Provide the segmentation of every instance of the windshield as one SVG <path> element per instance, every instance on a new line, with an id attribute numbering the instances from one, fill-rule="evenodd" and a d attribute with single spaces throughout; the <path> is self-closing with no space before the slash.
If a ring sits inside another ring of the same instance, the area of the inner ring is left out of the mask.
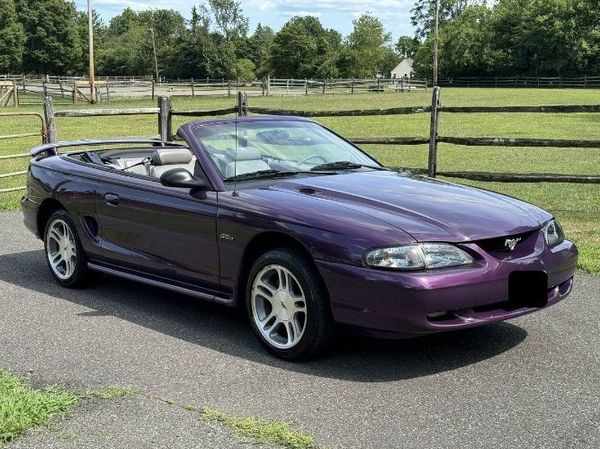
<path id="1" fill-rule="evenodd" d="M 250 178 L 253 173 L 260 173 L 263 177 L 270 174 L 308 172 L 312 169 L 319 170 L 336 170 L 360 168 L 364 166 L 381 167 L 377 162 L 350 144 L 316 123 L 290 120 L 261 120 L 252 121 L 228 122 L 197 127 L 194 131 L 195 137 L 208 151 L 224 179 L 234 179 L 243 176 Z"/>

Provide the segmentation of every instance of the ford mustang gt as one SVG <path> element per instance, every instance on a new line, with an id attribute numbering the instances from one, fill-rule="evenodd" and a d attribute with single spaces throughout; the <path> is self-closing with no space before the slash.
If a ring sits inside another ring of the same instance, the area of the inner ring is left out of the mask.
<path id="1" fill-rule="evenodd" d="M 389 170 L 348 141 L 311 120 L 289 117 L 246 117 L 187 123 L 179 129 L 177 142 L 133 139 L 52 143 L 32 149 L 27 192 L 22 201 L 25 225 L 44 242 L 46 263 L 57 282 L 66 287 L 79 287 L 94 270 L 245 309 L 254 333 L 269 352 L 286 359 L 306 359 L 326 350 L 341 326 L 382 338 L 406 337 L 478 326 L 535 312 L 561 301 L 571 292 L 578 253 L 552 214 L 523 201 L 488 191 Z"/>

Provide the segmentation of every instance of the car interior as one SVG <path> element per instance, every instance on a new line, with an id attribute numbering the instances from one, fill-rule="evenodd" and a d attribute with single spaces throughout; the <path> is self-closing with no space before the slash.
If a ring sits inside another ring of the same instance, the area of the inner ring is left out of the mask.
<path id="1" fill-rule="evenodd" d="M 165 172 L 174 168 L 183 168 L 195 175 L 201 174 L 201 170 L 195 157 L 190 150 L 184 147 L 170 147 L 157 149 L 117 149 L 94 151 L 89 151 L 68 155 L 71 157 L 85 162 L 99 165 L 128 173 L 158 178 Z M 257 149 L 250 147 L 238 147 L 237 150 L 229 149 L 222 150 L 213 148 L 209 148 L 209 154 L 224 178 L 229 178 L 237 175 L 264 170 L 286 170 L 297 168 L 297 164 L 266 157 Z"/>

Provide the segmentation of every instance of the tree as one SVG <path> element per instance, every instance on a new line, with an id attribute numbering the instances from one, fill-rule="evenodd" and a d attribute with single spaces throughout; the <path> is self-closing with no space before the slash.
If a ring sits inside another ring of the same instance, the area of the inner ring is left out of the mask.
<path id="1" fill-rule="evenodd" d="M 426 38 L 434 29 L 436 0 L 416 0 L 415 5 L 411 11 L 411 22 L 416 30 L 416 36 L 420 39 Z M 484 6 L 488 3 L 487 0 L 439 0 L 439 22 L 441 26 L 460 16 L 468 6 Z"/>
<path id="2" fill-rule="evenodd" d="M 413 58 L 415 55 L 420 45 L 420 43 L 416 37 L 405 36 L 401 36 L 398 40 L 395 47 L 399 55 L 403 58 Z"/>
<path id="3" fill-rule="evenodd" d="M 22 24 L 17 19 L 16 9 L 14 0 L 0 0 L 0 73 L 14 73 L 20 71 L 25 47 L 24 46 L 26 38 Z"/>
<path id="4" fill-rule="evenodd" d="M 374 77 L 378 71 L 382 71 L 385 60 L 390 53 L 388 46 L 390 39 L 390 35 L 385 30 L 380 20 L 369 13 L 365 13 L 353 21 L 354 29 L 347 39 L 346 60 L 346 76 L 366 78 L 369 77 Z"/>
<path id="5" fill-rule="evenodd" d="M 571 0 L 538 0 L 527 2 L 515 0 L 500 0 L 493 10 L 490 23 L 494 35 L 491 44 L 492 50 L 503 55 L 497 62 L 495 71 L 500 74 L 551 75 L 566 75 L 576 70 L 577 38 L 580 28 L 575 21 Z"/>
<path id="6" fill-rule="evenodd" d="M 324 29 L 317 17 L 309 16 L 301 17 L 297 16 L 288 21 L 275 36 L 271 52 L 270 66 L 275 76 L 294 78 L 320 78 L 335 77 L 337 73 L 337 52 L 341 44 L 341 36 L 337 32 Z"/>
<path id="7" fill-rule="evenodd" d="M 263 26 L 259 23 L 254 33 L 248 40 L 248 52 L 246 57 L 253 61 L 255 65 L 256 75 L 259 78 L 265 78 L 269 72 L 269 59 L 275 36 L 275 34 L 271 28 L 267 26 Z"/>
<path id="8" fill-rule="evenodd" d="M 26 36 L 26 49 L 23 59 L 23 70 L 27 72 L 50 74 L 76 74 L 82 65 L 82 46 L 77 27 L 77 13 L 73 3 L 63 0 L 17 0 L 17 15 L 24 28 Z"/>
<path id="9" fill-rule="evenodd" d="M 117 75 L 125 73 L 137 75 L 154 74 L 154 66 L 152 32 L 154 32 L 158 64 L 160 74 L 168 76 L 177 76 L 179 68 L 174 62 L 174 50 L 188 33 L 185 20 L 176 10 L 159 9 L 136 12 L 127 7 L 120 15 L 114 17 L 102 35 L 101 45 L 98 50 L 98 73 L 104 75 Z"/>
<path id="10" fill-rule="evenodd" d="M 243 14 L 240 2 L 233 0 L 208 0 L 208 6 L 213 16 L 215 25 L 218 32 L 224 37 L 225 41 L 229 42 L 238 38 L 245 37 L 248 31 L 248 20 Z"/>
<path id="11" fill-rule="evenodd" d="M 254 80 L 256 77 L 255 72 L 256 66 L 251 60 L 247 59 L 238 59 L 235 65 L 235 72 L 236 78 L 241 80 L 248 81 Z"/>

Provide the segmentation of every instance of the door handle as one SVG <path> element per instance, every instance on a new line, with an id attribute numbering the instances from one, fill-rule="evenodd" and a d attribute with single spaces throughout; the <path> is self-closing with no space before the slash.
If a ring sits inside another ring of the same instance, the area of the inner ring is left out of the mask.
<path id="1" fill-rule="evenodd" d="M 120 201 L 120 197 L 119 196 L 115 194 L 107 193 L 104 197 L 106 203 L 111 206 L 118 206 Z"/>

